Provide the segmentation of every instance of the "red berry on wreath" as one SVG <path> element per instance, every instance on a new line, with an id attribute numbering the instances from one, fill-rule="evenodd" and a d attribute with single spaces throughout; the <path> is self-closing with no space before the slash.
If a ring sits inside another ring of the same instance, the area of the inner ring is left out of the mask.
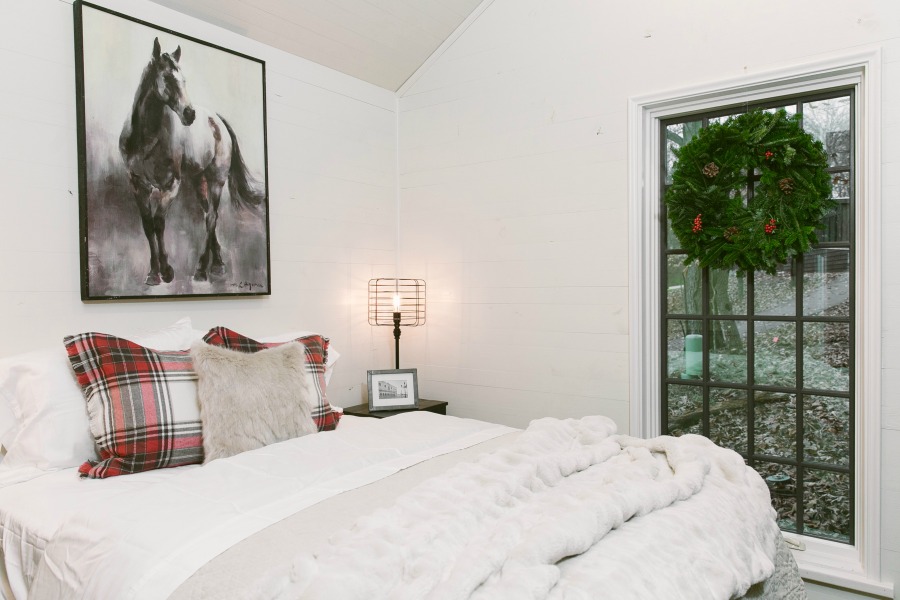
<path id="1" fill-rule="evenodd" d="M 767 150 L 765 153 L 765 159 L 768 160 L 774 156 L 774 153 L 771 151 Z"/>
<path id="2" fill-rule="evenodd" d="M 693 233 L 697 233 L 702 230 L 702 213 L 697 215 L 693 221 L 693 225 L 692 230 Z"/>
<path id="3" fill-rule="evenodd" d="M 770 235 L 774 233 L 777 228 L 775 219 L 771 218 L 768 223 L 764 227 L 765 233 Z"/>

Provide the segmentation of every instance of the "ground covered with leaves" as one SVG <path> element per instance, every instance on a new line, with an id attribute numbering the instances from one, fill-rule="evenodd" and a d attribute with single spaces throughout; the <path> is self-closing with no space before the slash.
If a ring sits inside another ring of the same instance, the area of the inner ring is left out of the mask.
<path id="1" fill-rule="evenodd" d="M 670 434 L 705 433 L 716 443 L 739 452 L 767 481 L 782 529 L 842 541 L 850 541 L 852 517 L 852 483 L 849 471 L 851 455 L 851 412 L 849 398 L 830 394 L 850 392 L 850 328 L 847 322 L 806 323 L 803 330 L 802 373 L 798 373 L 796 324 L 790 321 L 769 321 L 754 331 L 754 380 L 776 387 L 794 388 L 799 377 L 802 389 L 823 391 L 798 398 L 798 394 L 757 390 L 751 398 L 748 391 L 737 386 L 746 384 L 748 379 L 746 348 L 710 354 L 708 368 L 711 383 L 708 409 L 704 410 L 703 389 L 684 377 L 684 337 L 670 335 L 667 369 L 671 378 L 682 378 L 683 383 L 668 385 L 668 425 Z M 778 314 L 778 302 L 791 301 L 790 286 L 770 285 L 770 298 L 756 296 L 756 307 L 771 306 L 774 314 Z M 849 316 L 849 301 L 826 300 L 817 314 L 830 317 Z M 827 289 L 834 275 L 826 273 L 817 283 Z M 739 333 L 746 339 L 746 325 Z M 798 522 L 798 512 L 802 512 L 802 524 Z"/>

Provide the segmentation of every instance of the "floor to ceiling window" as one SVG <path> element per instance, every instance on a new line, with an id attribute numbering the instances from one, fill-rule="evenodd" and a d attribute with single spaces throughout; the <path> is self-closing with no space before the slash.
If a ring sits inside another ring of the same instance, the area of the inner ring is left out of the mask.
<path id="1" fill-rule="evenodd" d="M 715 270 L 687 263 L 670 228 L 661 228 L 661 345 L 660 349 L 662 432 L 672 434 L 699 433 L 741 454 L 767 481 L 782 530 L 854 544 L 854 325 L 856 320 L 854 258 L 854 90 L 848 89 L 720 109 L 661 121 L 661 213 L 666 224 L 664 196 L 676 158 L 674 152 L 710 123 L 756 108 L 800 114 L 804 129 L 822 142 L 827 153 L 836 208 L 827 216 L 818 235 L 820 243 L 808 252 L 779 267 L 776 274 Z M 751 198 L 760 173 L 748 173 L 744 198 Z"/>

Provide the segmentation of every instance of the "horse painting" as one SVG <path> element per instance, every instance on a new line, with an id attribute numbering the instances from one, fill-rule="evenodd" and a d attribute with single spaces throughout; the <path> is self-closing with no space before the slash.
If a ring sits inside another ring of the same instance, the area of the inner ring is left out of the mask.
<path id="1" fill-rule="evenodd" d="M 167 212 L 179 193 L 197 200 L 205 216 L 205 240 L 192 280 L 200 282 L 223 277 L 227 271 L 216 231 L 221 196 L 226 184 L 232 205 L 243 210 L 256 210 L 266 199 L 265 187 L 249 172 L 241 154 L 235 132 L 223 117 L 201 106 L 194 106 L 188 97 L 185 79 L 180 67 L 181 45 L 170 53 L 163 53 L 157 37 L 154 42 L 150 61 L 144 69 L 134 99 L 131 114 L 126 120 L 119 139 L 119 150 L 126 166 L 129 187 L 139 211 L 142 227 L 150 249 L 150 266 L 144 283 L 149 287 L 171 282 L 176 276 L 166 251 L 165 234 Z"/>

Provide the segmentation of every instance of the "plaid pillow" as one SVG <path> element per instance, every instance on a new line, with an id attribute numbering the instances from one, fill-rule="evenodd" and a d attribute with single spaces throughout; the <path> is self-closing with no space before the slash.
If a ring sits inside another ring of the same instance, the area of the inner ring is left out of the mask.
<path id="1" fill-rule="evenodd" d="M 314 403 L 311 407 L 311 415 L 316 424 L 319 431 L 332 430 L 336 428 L 341 417 L 341 413 L 334 411 L 327 400 L 324 376 L 329 340 L 319 335 L 301 336 L 294 340 L 304 346 L 306 358 L 306 367 L 315 382 L 316 392 Z M 279 346 L 288 342 L 270 343 L 262 343 L 237 333 L 225 327 L 212 327 L 202 340 L 211 345 L 220 346 L 233 350 L 252 353 L 265 349 Z"/>
<path id="2" fill-rule="evenodd" d="M 197 395 L 197 377 L 188 351 L 155 351 L 125 339 L 99 333 L 85 333 L 64 338 L 67 354 L 87 402 L 91 430 L 99 451 L 100 461 L 87 461 L 78 469 L 82 477 L 102 478 L 168 467 L 199 463 L 203 461 L 201 425 Z"/>

